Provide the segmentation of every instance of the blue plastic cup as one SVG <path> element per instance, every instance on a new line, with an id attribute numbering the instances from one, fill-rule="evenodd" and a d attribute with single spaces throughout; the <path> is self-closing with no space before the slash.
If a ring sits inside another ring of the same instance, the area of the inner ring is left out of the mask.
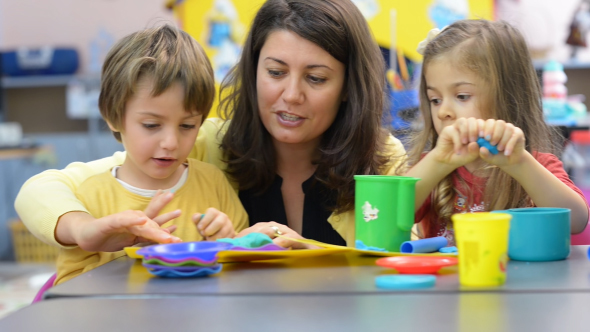
<path id="1" fill-rule="evenodd" d="M 565 259 L 569 256 L 571 240 L 570 233 L 570 209 L 562 208 L 534 207 L 536 208 L 518 208 L 494 212 L 508 213 L 512 215 L 512 219 L 509 234 L 509 245 L 508 254 L 511 260 L 526 261 L 552 261 Z"/>

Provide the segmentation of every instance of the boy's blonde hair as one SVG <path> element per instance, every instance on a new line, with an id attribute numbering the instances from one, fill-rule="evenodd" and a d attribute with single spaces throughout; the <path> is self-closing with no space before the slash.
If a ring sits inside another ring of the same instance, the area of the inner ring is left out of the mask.
<path id="1" fill-rule="evenodd" d="M 102 117 L 116 129 L 120 130 L 124 119 L 126 102 L 133 96 L 140 81 L 149 78 L 153 83 L 152 96 L 158 96 L 168 89 L 173 83 L 178 82 L 184 87 L 184 106 L 187 111 L 196 110 L 206 118 L 212 105 L 215 94 L 214 75 L 210 62 L 201 46 L 187 33 L 169 25 L 164 25 L 130 34 L 117 42 L 107 55 L 103 66 L 99 102 L 99 107 Z M 116 139 L 121 142 L 120 132 L 113 132 Z"/>
<path id="2" fill-rule="evenodd" d="M 425 76 L 429 63 L 442 57 L 452 61 L 452 65 L 472 71 L 485 83 L 485 91 L 484 102 L 480 105 L 483 119 L 500 119 L 513 124 L 523 130 L 526 141 L 526 150 L 530 152 L 546 152 L 555 153 L 557 146 L 552 139 L 558 132 L 549 128 L 544 121 L 542 107 L 542 95 L 537 74 L 534 68 L 526 42 L 519 31 L 506 22 L 493 22 L 485 20 L 462 20 L 454 23 L 443 30 L 435 39 L 428 43 L 424 51 L 423 70 L 420 87 L 420 108 L 424 123 L 424 130 L 416 134 L 412 140 L 412 148 L 409 154 L 409 161 L 412 166 L 419 161 L 424 152 L 430 150 L 435 146 L 438 136 L 434 128 L 426 86 Z M 490 175 L 484 195 L 485 210 L 493 210 L 527 206 L 531 204 L 530 199 L 519 183 L 496 167 L 488 165 Z M 440 182 L 433 192 L 432 200 L 434 219 L 445 219 L 450 222 L 450 217 L 454 210 L 453 204 L 456 191 L 452 182 L 452 173 Z M 472 193 L 467 193 L 469 204 L 478 203 L 470 201 Z"/>

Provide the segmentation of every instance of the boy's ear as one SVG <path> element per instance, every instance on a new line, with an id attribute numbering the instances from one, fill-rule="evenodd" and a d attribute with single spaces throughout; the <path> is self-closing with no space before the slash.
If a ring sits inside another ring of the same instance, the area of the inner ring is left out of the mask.
<path id="1" fill-rule="evenodd" d="M 106 121 L 107 124 L 111 131 L 116 132 L 121 132 L 117 129 L 116 128 L 116 127 L 112 125 L 110 121 Z"/>

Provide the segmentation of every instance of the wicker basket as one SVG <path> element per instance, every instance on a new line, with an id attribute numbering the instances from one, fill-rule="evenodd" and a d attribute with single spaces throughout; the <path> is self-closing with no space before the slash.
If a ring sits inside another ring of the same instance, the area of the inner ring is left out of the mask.
<path id="1" fill-rule="evenodd" d="M 9 226 L 12 232 L 12 237 L 15 256 L 17 262 L 22 263 L 50 263 L 55 262 L 60 248 L 44 243 L 33 235 L 20 220 L 14 220 L 9 223 Z"/>

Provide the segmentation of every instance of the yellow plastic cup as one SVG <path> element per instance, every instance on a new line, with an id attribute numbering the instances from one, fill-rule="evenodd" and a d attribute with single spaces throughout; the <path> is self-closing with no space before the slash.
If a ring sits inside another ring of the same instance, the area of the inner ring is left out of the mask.
<path id="1" fill-rule="evenodd" d="M 512 216 L 506 213 L 477 212 L 473 213 L 456 214 L 452 216 L 455 232 L 456 241 L 459 255 L 459 280 L 461 285 L 468 286 L 496 286 L 504 284 L 506 275 L 509 229 Z"/>

